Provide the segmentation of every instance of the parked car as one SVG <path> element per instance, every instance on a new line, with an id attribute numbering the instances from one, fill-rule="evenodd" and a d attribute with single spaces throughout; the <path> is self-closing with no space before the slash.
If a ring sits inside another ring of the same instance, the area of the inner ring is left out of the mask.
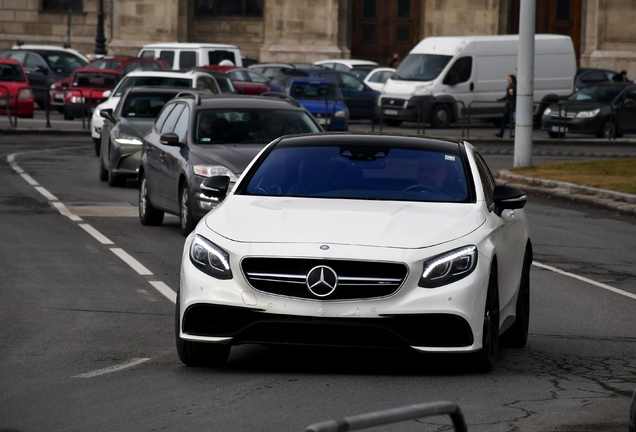
<path id="1" fill-rule="evenodd" d="M 0 50 L 0 58 L 7 58 L 19 61 L 27 74 L 30 84 L 33 90 L 36 102 L 40 108 L 44 108 L 46 103 L 47 93 L 52 84 L 61 79 L 70 76 L 76 68 L 86 67 L 88 63 L 88 59 L 75 50 L 56 46 L 34 45 L 16 45 L 12 49 Z"/>
<path id="2" fill-rule="evenodd" d="M 243 94 L 252 95 L 260 95 L 260 94 L 272 91 L 270 80 L 264 75 L 259 72 L 245 68 L 237 68 L 226 71 L 226 73 L 231 79 L 236 87 L 242 90 Z"/>
<path id="3" fill-rule="evenodd" d="M 316 120 L 325 130 L 336 131 L 348 131 L 349 112 L 337 85 L 330 80 L 310 78 L 297 78 L 290 81 L 284 92 L 292 97 L 312 114 Z"/>
<path id="4" fill-rule="evenodd" d="M 615 71 L 603 69 L 585 68 L 579 68 L 576 74 L 574 84 L 574 90 L 575 92 L 586 86 L 603 82 L 611 82 L 620 77 L 619 73 Z"/>
<path id="5" fill-rule="evenodd" d="M 284 69 L 311 69 L 317 67 L 309 63 L 257 63 L 249 66 L 248 68 L 255 70 L 261 73 L 266 76 L 271 80 L 277 77 L 280 71 Z M 280 91 L 276 89 L 272 91 Z"/>
<path id="6" fill-rule="evenodd" d="M 137 86 L 166 86 L 201 89 L 209 91 L 216 94 L 220 93 L 219 87 L 214 78 L 205 72 L 195 71 L 184 72 L 168 71 L 144 71 L 138 70 L 130 73 L 124 77 L 110 94 L 105 94 L 104 98 L 109 97 L 104 102 L 97 106 L 92 115 L 90 125 L 91 136 L 95 145 L 95 152 L 98 157 L 100 153 L 101 137 L 101 130 L 104 120 L 99 111 L 107 108 L 114 109 L 119 101 L 123 93 L 127 88 Z"/>
<path id="7" fill-rule="evenodd" d="M 546 130 L 551 138 L 563 137 L 568 132 L 582 133 L 607 138 L 615 136 L 620 136 L 624 133 L 636 132 L 636 84 L 630 83 L 609 82 L 586 86 L 557 104 L 550 105 L 544 112 L 542 118 L 542 130 Z"/>
<path id="8" fill-rule="evenodd" d="M 354 59 L 333 59 L 331 60 L 323 60 L 314 62 L 314 65 L 345 72 L 348 72 L 357 77 L 358 79 L 363 80 L 368 75 L 370 71 L 378 67 L 378 63 L 373 61 Z"/>
<path id="9" fill-rule="evenodd" d="M 242 55 L 239 47 L 235 45 L 200 43 L 155 43 L 144 45 L 139 51 L 137 56 L 141 58 L 152 58 L 164 61 L 169 69 L 178 70 L 190 69 L 196 67 L 211 65 L 216 65 L 229 62 L 235 66 L 242 66 Z"/>
<path id="10" fill-rule="evenodd" d="M 235 85 L 231 78 L 226 74 L 224 70 L 232 67 L 216 66 L 205 66 L 203 67 L 195 68 L 194 70 L 202 71 L 210 75 L 214 78 L 217 83 L 219 87 L 220 93 L 225 94 L 236 94 L 240 93 L 239 89 Z"/>
<path id="11" fill-rule="evenodd" d="M 21 64 L 15 60 L 0 58 L 0 115 L 15 115 L 22 117 L 33 118 L 34 114 L 34 96 L 25 72 Z"/>
<path id="12" fill-rule="evenodd" d="M 532 246 L 524 207 L 527 197 L 520 189 L 497 185 L 483 158 L 470 143 L 383 134 L 323 134 L 284 137 L 270 144 L 252 163 L 226 198 L 228 176 L 214 176 L 202 181 L 208 196 L 224 201 L 203 219 L 186 239 L 182 256 L 180 285 L 176 302 L 176 339 L 178 356 L 187 366 L 223 365 L 233 346 L 243 343 L 412 349 L 421 352 L 461 354 L 481 371 L 490 371 L 495 363 L 499 343 L 522 348 L 528 339 Z"/>
<path id="13" fill-rule="evenodd" d="M 373 89 L 381 92 L 384 85 L 391 76 L 395 73 L 396 69 L 387 67 L 379 67 L 381 68 L 376 68 L 370 71 L 364 79 L 363 82 L 367 85 Z"/>
<path id="14" fill-rule="evenodd" d="M 160 112 L 168 101 L 181 94 L 206 94 L 200 90 L 186 89 L 179 87 L 129 87 L 120 99 L 115 109 L 106 108 L 100 111 L 100 115 L 105 119 L 101 131 L 100 161 L 99 168 L 99 180 L 107 181 L 110 186 L 124 186 L 127 179 L 136 177 L 141 158 L 142 139 L 151 128 Z"/>
<path id="15" fill-rule="evenodd" d="M 143 140 L 141 164 L 139 170 L 139 210 L 140 222 L 144 225 L 158 225 L 163 222 L 164 212 L 179 215 L 182 234 L 187 235 L 204 215 L 218 204 L 218 199 L 209 197 L 209 190 L 200 187 L 203 180 L 212 176 L 223 175 L 233 183 L 238 179 L 250 162 L 266 144 L 282 135 L 318 132 L 323 130 L 307 110 L 294 101 L 260 96 L 228 95 L 201 97 L 197 95 L 175 98 L 167 104 L 152 128 Z"/>
<path id="16" fill-rule="evenodd" d="M 74 71 L 69 80 L 70 86 L 67 85 L 67 89 L 62 91 L 58 90 L 51 90 L 51 98 L 57 102 L 61 99 L 63 103 L 64 120 L 72 120 L 76 117 L 90 116 L 95 107 L 104 101 L 108 96 L 119 80 L 119 76 L 115 70 L 109 70 L 86 68 L 79 68 Z M 109 94 L 104 95 L 108 90 Z"/>
<path id="17" fill-rule="evenodd" d="M 351 119 L 371 119 L 375 118 L 375 111 L 380 92 L 371 88 L 365 84 L 359 79 L 349 73 L 330 69 L 320 68 L 312 69 L 283 69 L 279 74 L 272 82 L 275 85 L 285 88 L 288 82 L 294 78 L 306 77 L 328 79 L 332 81 L 339 87 L 349 111 Z"/>

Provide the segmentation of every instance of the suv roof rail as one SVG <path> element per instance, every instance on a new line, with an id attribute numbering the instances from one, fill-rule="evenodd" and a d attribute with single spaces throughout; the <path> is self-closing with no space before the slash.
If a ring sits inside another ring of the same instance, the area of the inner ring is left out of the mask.
<path id="1" fill-rule="evenodd" d="M 183 91 L 177 94 L 176 98 L 183 97 L 189 97 L 194 99 L 196 105 L 200 105 L 201 103 L 201 99 L 200 94 L 196 93 L 198 92 Z"/>
<path id="2" fill-rule="evenodd" d="M 278 98 L 284 100 L 293 105 L 297 107 L 301 106 L 294 98 L 284 93 L 280 92 L 266 92 L 261 94 L 261 96 L 266 97 L 271 97 Z"/>

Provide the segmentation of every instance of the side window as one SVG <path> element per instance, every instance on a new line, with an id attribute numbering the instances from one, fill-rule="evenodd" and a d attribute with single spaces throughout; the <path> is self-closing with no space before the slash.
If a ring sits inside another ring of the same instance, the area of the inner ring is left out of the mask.
<path id="1" fill-rule="evenodd" d="M 494 187 L 497 185 L 492 175 L 490 170 L 480 154 L 476 153 L 474 154 L 478 169 L 479 174 L 483 188 L 487 205 L 488 205 L 489 209 L 494 202 Z"/>
<path id="2" fill-rule="evenodd" d="M 25 66 L 26 66 L 26 57 L 27 57 L 25 52 L 18 52 L 16 53 L 11 53 L 8 57 L 8 58 L 19 61 L 19 62 Z"/>
<path id="3" fill-rule="evenodd" d="M 472 72 L 472 57 L 462 57 L 456 61 L 450 69 L 445 78 L 444 81 L 445 84 L 450 84 L 450 78 L 453 76 L 457 77 L 458 81 L 457 81 L 452 85 L 466 82 L 470 79 Z"/>
<path id="4" fill-rule="evenodd" d="M 197 80 L 196 87 L 197 89 L 208 90 L 216 94 L 220 94 L 220 91 L 216 82 L 213 78 L 206 76 L 200 76 Z"/>
<path id="5" fill-rule="evenodd" d="M 346 75 L 342 74 L 344 75 L 341 75 L 342 81 L 344 85 L 344 88 L 351 89 L 359 91 L 363 91 L 364 89 L 364 85 L 361 81 L 356 78 L 352 76 Z"/>
<path id="6" fill-rule="evenodd" d="M 170 50 L 168 51 L 161 51 L 159 57 L 159 59 L 164 61 L 168 67 L 168 68 L 172 69 L 174 66 L 174 59 L 175 55 L 174 51 Z"/>
<path id="7" fill-rule="evenodd" d="M 175 108 L 171 111 L 166 120 L 163 124 L 161 128 L 161 134 L 169 133 L 174 131 L 175 126 L 185 106 L 182 104 L 176 104 Z"/>
<path id="8" fill-rule="evenodd" d="M 228 75 L 232 80 L 242 82 L 248 81 L 243 71 L 239 70 L 234 70 L 236 71 L 232 71 L 228 72 Z"/>
<path id="9" fill-rule="evenodd" d="M 169 115 L 175 106 L 175 104 L 168 104 L 163 109 L 155 123 L 155 127 L 157 131 L 161 131 L 163 125 Z"/>
<path id="10" fill-rule="evenodd" d="M 334 69 L 337 70 L 347 72 L 351 71 L 350 70 L 347 66 L 337 63 L 335 64 L 334 65 Z"/>
<path id="11" fill-rule="evenodd" d="M 636 90 L 630 90 L 625 94 L 624 99 L 624 103 L 632 107 L 636 105 Z"/>
<path id="12" fill-rule="evenodd" d="M 34 67 L 40 66 L 48 69 L 47 65 L 46 64 L 39 56 L 31 54 L 29 54 L 26 58 L 26 59 L 25 67 L 32 68 L 36 68 Z"/>
<path id="13" fill-rule="evenodd" d="M 197 63 L 196 58 L 196 51 L 182 51 L 179 55 L 179 69 L 188 69 L 196 67 Z"/>
<path id="14" fill-rule="evenodd" d="M 186 142 L 186 138 L 188 127 L 190 114 L 189 116 L 189 108 L 185 107 L 178 120 L 174 128 L 173 132 L 177 134 L 179 138 L 179 142 L 184 143 Z"/>
<path id="15" fill-rule="evenodd" d="M 245 71 L 245 72 L 248 76 L 250 81 L 257 83 L 269 83 L 269 80 L 263 76 L 257 73 L 250 71 Z"/>
<path id="16" fill-rule="evenodd" d="M 154 50 L 144 50 L 139 57 L 144 58 L 155 58 L 155 54 Z"/>

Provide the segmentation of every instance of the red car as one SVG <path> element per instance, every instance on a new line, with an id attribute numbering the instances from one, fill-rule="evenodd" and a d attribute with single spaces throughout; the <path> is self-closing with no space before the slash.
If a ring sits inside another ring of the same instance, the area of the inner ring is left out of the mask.
<path id="1" fill-rule="evenodd" d="M 264 75 L 251 69 L 229 66 L 210 65 L 201 67 L 198 69 L 205 69 L 221 71 L 225 72 L 230 78 L 237 89 L 240 93 L 248 95 L 259 95 L 263 93 L 271 91 L 270 80 Z"/>
<path id="2" fill-rule="evenodd" d="M 95 60 L 86 67 L 93 69 L 110 70 L 118 72 L 118 81 L 131 71 L 139 69 L 158 70 L 166 70 L 168 69 L 164 61 L 149 58 L 127 57 L 120 56 L 116 57 L 103 57 Z M 67 90 L 70 77 L 56 81 L 51 87 L 51 91 L 50 104 L 57 109 L 60 113 L 64 112 L 64 92 Z"/>
<path id="3" fill-rule="evenodd" d="M 26 117 L 33 118 L 34 114 L 34 96 L 27 77 L 21 64 L 15 60 L 0 58 L 0 115 L 7 115 L 7 104 L 9 107 L 9 112 L 12 116 L 16 114 L 16 103 L 17 105 L 17 115 L 20 117 Z"/>
<path id="4" fill-rule="evenodd" d="M 61 92 L 63 96 L 64 106 L 63 111 L 65 120 L 71 120 L 77 117 L 85 116 L 90 118 L 93 108 L 105 100 L 108 96 L 104 97 L 103 93 L 114 88 L 119 80 L 119 76 L 117 72 L 113 70 L 86 68 L 78 68 L 72 74 L 69 81 L 70 84 L 67 89 Z"/>

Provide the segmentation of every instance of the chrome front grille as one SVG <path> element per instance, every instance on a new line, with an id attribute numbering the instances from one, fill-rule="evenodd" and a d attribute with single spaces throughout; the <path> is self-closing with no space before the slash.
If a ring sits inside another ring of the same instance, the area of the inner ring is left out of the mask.
<path id="1" fill-rule="evenodd" d="M 572 119 L 576 116 L 576 112 L 571 111 L 566 113 L 565 109 L 560 111 L 561 112 L 553 111 L 549 114 L 551 118 L 556 118 L 556 119 L 560 118 L 562 119 L 567 117 L 567 119 Z"/>
<path id="2" fill-rule="evenodd" d="M 294 258 L 259 258 L 252 257 L 243 259 L 241 265 L 244 276 L 247 281 L 255 290 L 271 294 L 304 299 L 319 299 L 325 301 L 371 299 L 390 296 L 399 290 L 408 274 L 408 267 L 404 264 L 398 263 L 336 260 L 304 259 Z M 314 269 L 321 266 L 333 270 L 337 276 L 337 283 L 334 290 L 324 295 L 317 295 L 308 288 L 308 274 Z"/>

